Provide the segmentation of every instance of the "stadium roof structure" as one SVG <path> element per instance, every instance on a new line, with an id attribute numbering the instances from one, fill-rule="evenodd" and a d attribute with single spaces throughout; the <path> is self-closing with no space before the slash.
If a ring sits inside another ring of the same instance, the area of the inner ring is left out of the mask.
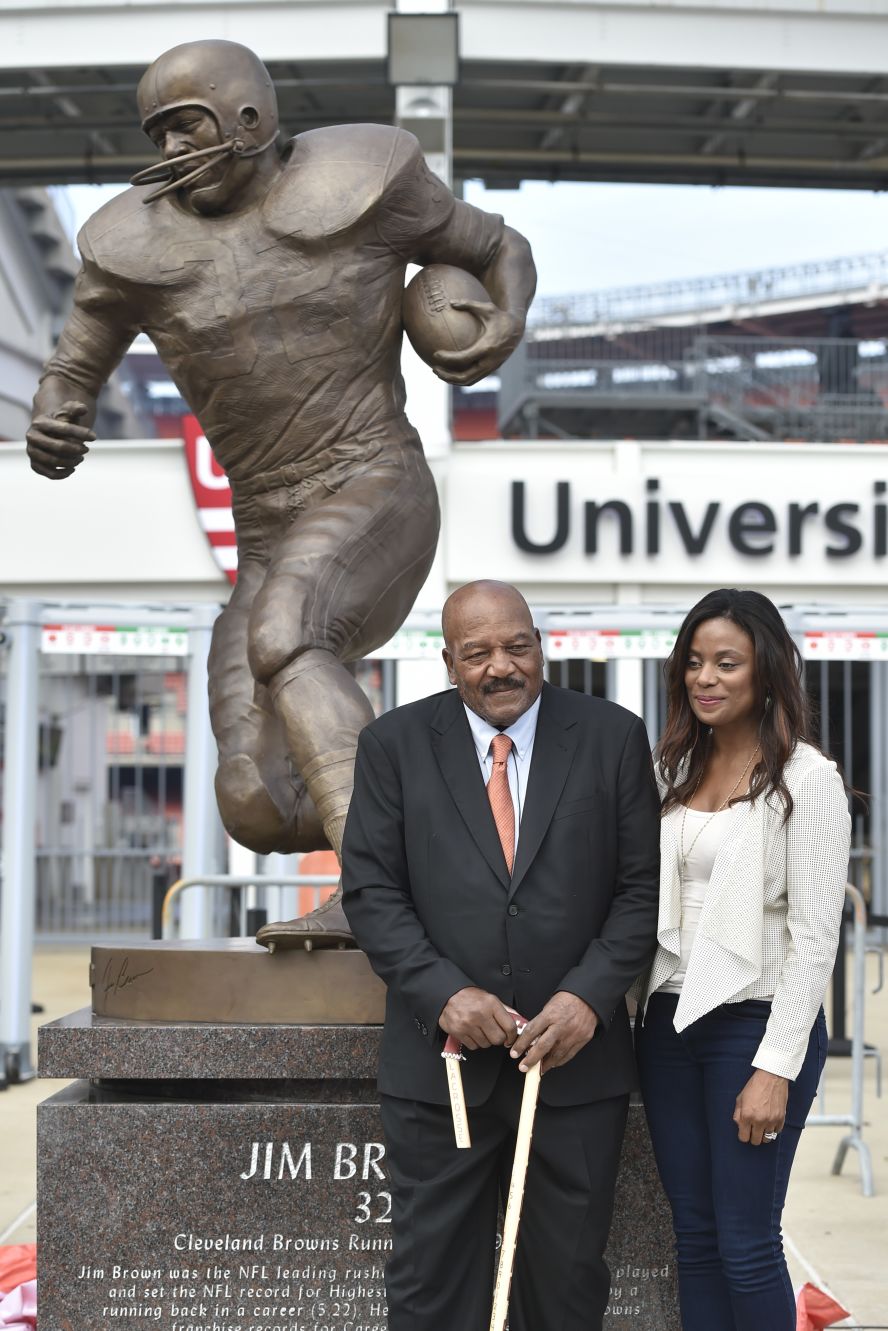
<path id="1" fill-rule="evenodd" d="M 840 311 L 845 321 L 859 337 L 882 336 L 888 331 L 885 306 L 888 301 L 888 250 L 761 269 L 536 299 L 530 311 L 529 338 L 540 342 L 642 331 L 653 328 L 685 328 L 718 325 L 737 334 L 749 333 L 761 336 L 827 336 L 830 311 Z"/>
<path id="2" fill-rule="evenodd" d="M 453 101 L 453 174 L 502 187 L 528 179 L 619 181 L 888 189 L 888 76 L 884 68 L 884 5 L 882 0 L 500 0 L 458 0 L 461 64 Z M 153 159 L 136 122 L 133 93 L 147 61 L 178 41 L 221 33 L 252 46 L 267 62 L 280 92 L 283 130 L 291 134 L 320 125 L 395 118 L 395 90 L 387 81 L 386 18 L 395 0 L 261 0 L 235 7 L 204 0 L 127 0 L 39 5 L 14 0 L 0 21 L 0 183 L 118 182 Z"/>
<path id="3" fill-rule="evenodd" d="M 483 179 L 489 186 L 504 187 L 529 179 L 888 189 L 888 77 L 787 74 L 781 72 L 627 67 L 603 69 L 585 64 L 466 61 L 454 91 L 453 162 L 456 177 Z M 0 183 L 118 182 L 154 160 L 135 119 L 135 90 L 144 64 L 112 68 L 87 67 L 0 71 Z M 288 135 L 328 124 L 394 120 L 394 93 L 380 61 L 294 63 L 270 60 L 269 65 L 280 95 L 282 128 Z"/>

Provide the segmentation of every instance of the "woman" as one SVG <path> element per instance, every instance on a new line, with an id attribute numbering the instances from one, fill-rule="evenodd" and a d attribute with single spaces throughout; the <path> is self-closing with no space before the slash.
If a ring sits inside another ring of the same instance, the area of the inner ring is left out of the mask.
<path id="1" fill-rule="evenodd" d="M 674 1215 L 683 1331 L 792 1331 L 796 1324 L 793 1294 L 782 1250 L 780 1222 L 792 1160 L 823 1068 L 827 1037 L 821 1004 L 836 954 L 850 844 L 850 820 L 842 777 L 812 743 L 799 654 L 774 604 L 759 592 L 723 589 L 709 593 L 686 616 L 666 667 L 668 711 L 656 763 L 662 798 L 660 907 L 657 951 L 641 994 L 636 1038 L 642 1089 L 657 1163 Z"/>

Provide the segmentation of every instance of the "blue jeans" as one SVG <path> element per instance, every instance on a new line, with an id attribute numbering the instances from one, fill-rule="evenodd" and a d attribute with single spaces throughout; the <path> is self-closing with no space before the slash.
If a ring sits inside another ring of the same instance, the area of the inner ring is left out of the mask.
<path id="1" fill-rule="evenodd" d="M 793 1158 L 826 1058 L 827 1035 L 822 1008 L 813 1027 L 802 1069 L 790 1086 L 785 1126 L 775 1141 L 756 1147 L 739 1141 L 732 1117 L 736 1098 L 753 1072 L 752 1060 L 763 1035 L 771 1004 L 756 1000 L 720 1006 L 677 1034 L 673 1025 L 678 996 L 658 993 L 650 998 L 643 1025 L 636 1018 L 636 1045 L 642 1091 L 657 1165 L 672 1211 L 677 1244 L 679 1288 L 683 1331 L 794 1331 L 796 1318 L 793 1294 L 782 1249 L 781 1218 Z"/>

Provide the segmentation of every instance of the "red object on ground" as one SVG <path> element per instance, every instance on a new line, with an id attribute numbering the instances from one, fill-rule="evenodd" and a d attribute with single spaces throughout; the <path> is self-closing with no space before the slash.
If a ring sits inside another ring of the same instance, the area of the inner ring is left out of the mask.
<path id="1" fill-rule="evenodd" d="M 20 1244 L 0 1247 L 0 1292 L 7 1293 L 28 1281 L 35 1279 L 37 1273 L 36 1244 Z"/>
<path id="2" fill-rule="evenodd" d="M 839 1304 L 830 1296 L 810 1283 L 806 1283 L 799 1291 L 797 1299 L 797 1318 L 796 1331 L 821 1331 L 848 1317 L 850 1313 Z"/>

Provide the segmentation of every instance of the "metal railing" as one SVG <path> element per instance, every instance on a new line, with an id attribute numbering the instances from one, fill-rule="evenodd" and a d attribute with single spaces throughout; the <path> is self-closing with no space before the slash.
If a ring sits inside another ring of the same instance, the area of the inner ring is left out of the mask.
<path id="1" fill-rule="evenodd" d="M 321 905 L 321 889 L 334 886 L 339 882 L 338 875 L 314 874 L 279 875 L 259 875 L 206 874 L 180 878 L 168 888 L 164 896 L 161 914 L 162 937 L 167 938 L 184 935 L 173 933 L 173 905 L 177 897 L 186 890 L 192 888 L 222 888 L 230 891 L 246 888 L 312 887 L 318 889 L 314 906 Z"/>
<path id="2" fill-rule="evenodd" d="M 47 603 L 23 599 L 9 602 L 4 611 L 1 673 L 6 674 L 2 747 L 2 847 L 0 851 L 0 1060 L 10 1081 L 24 1081 L 34 1075 L 30 1051 L 31 973 L 36 921 L 47 925 L 41 937 L 94 938 L 96 932 L 149 933 L 153 871 L 174 876 L 218 866 L 223 836 L 213 793 L 215 751 L 206 704 L 206 660 L 217 607 Z M 191 920 L 189 930 L 194 937 L 203 921 Z"/>
<path id="3" fill-rule="evenodd" d="M 853 1013 L 851 1043 L 851 1110 L 844 1114 L 829 1114 L 823 1111 L 821 1098 L 821 1112 L 809 1114 L 806 1126 L 847 1126 L 850 1130 L 840 1141 L 833 1163 L 831 1173 L 840 1174 L 849 1148 L 855 1150 L 859 1159 L 862 1195 L 869 1197 L 874 1195 L 874 1186 L 870 1148 L 863 1138 L 864 1061 L 866 1056 L 864 1023 L 866 978 L 865 971 L 867 915 L 863 894 L 849 882 L 844 890 L 851 902 L 853 913 Z"/>
<path id="4" fill-rule="evenodd" d="M 159 883 L 165 887 L 181 873 L 181 853 L 163 845 L 133 848 L 122 847 L 79 849 L 52 847 L 38 848 L 36 852 L 36 934 L 41 943 L 94 941 L 97 935 L 105 939 L 147 934 L 151 926 L 151 902 Z"/>
<path id="5" fill-rule="evenodd" d="M 842 440 L 865 441 L 888 438 L 888 341 L 835 338 L 798 338 L 714 337 L 692 328 L 665 328 L 568 336 L 555 329 L 533 330 L 501 370 L 500 423 L 504 431 L 527 426 L 534 408 L 545 411 L 547 420 L 557 421 L 558 408 L 591 411 L 618 408 L 654 409 L 665 402 L 696 416 L 700 438 L 719 432 L 752 439 Z"/>

